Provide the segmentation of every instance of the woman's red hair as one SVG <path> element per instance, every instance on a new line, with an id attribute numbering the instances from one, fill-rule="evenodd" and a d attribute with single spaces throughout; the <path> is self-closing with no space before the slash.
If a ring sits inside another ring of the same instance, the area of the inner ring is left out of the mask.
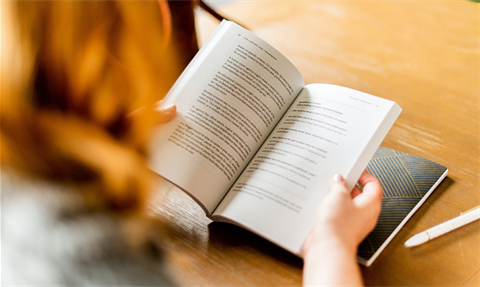
<path id="1" fill-rule="evenodd" d="M 151 106 L 165 95 L 179 73 L 173 52 L 169 50 L 172 25 L 166 0 L 156 1 L 8 1 L 2 3 L 1 117 L 2 166 L 36 176 L 73 183 L 95 202 L 122 209 L 142 206 L 148 186 L 149 172 L 145 165 L 145 145 L 149 130 L 156 121 L 154 112 L 144 112 L 140 116 L 130 117 L 129 113 L 141 107 Z"/>

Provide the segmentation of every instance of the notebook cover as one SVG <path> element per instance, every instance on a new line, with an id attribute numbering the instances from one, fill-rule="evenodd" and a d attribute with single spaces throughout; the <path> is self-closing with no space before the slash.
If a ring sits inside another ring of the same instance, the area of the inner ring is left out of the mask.
<path id="1" fill-rule="evenodd" d="M 360 245 L 358 249 L 357 258 L 360 263 L 367 266 L 371 265 L 381 252 L 399 231 L 401 228 L 421 205 L 448 173 L 448 168 L 423 158 L 386 148 L 380 147 L 375 154 L 367 166 L 367 170 L 381 182 L 383 190 L 382 209 L 376 227 Z"/>

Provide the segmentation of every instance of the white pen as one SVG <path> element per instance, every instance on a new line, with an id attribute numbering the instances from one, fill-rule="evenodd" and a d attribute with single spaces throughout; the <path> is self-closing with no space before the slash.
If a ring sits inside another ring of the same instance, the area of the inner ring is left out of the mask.
<path id="1" fill-rule="evenodd" d="M 480 217 L 480 207 L 478 207 L 461 215 L 429 229 L 418 234 L 413 236 L 405 242 L 404 247 L 411 247 L 419 245 L 424 243 L 432 239 L 442 235 L 460 227 L 479 219 Z"/>

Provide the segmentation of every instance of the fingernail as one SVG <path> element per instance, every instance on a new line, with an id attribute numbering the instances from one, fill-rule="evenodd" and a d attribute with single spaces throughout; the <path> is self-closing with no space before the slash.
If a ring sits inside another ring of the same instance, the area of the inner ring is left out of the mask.
<path id="1" fill-rule="evenodd" d="M 333 181 L 336 182 L 343 182 L 344 180 L 342 176 L 343 175 L 337 174 L 336 173 L 333 177 Z"/>
<path id="2" fill-rule="evenodd" d="M 165 108 L 164 107 L 164 112 L 165 112 L 169 113 L 174 111 L 176 107 L 175 106 L 174 104 L 173 104 L 169 106 Z"/>

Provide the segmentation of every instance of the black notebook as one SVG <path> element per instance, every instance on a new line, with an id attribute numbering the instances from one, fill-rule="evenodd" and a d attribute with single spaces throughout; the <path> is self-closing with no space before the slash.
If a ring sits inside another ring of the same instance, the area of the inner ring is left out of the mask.
<path id="1" fill-rule="evenodd" d="M 367 170 L 381 182 L 383 190 L 382 209 L 378 222 L 375 228 L 359 246 L 357 259 L 362 265 L 370 266 L 378 256 L 408 220 L 425 201 L 433 191 L 448 174 L 448 168 L 423 158 L 394 150 L 380 147 L 375 154 L 367 166 Z"/>

